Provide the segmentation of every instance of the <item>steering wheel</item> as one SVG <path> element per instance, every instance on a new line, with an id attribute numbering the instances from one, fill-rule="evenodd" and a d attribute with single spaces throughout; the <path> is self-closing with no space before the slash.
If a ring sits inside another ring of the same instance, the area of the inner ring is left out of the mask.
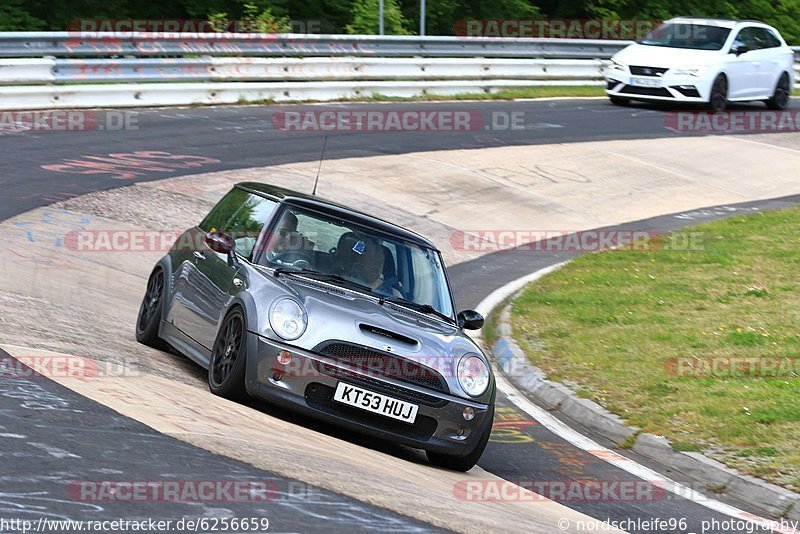
<path id="1" fill-rule="evenodd" d="M 309 252 L 303 251 L 287 251 L 289 252 L 277 253 L 270 261 L 299 269 L 312 269 L 313 256 Z"/>

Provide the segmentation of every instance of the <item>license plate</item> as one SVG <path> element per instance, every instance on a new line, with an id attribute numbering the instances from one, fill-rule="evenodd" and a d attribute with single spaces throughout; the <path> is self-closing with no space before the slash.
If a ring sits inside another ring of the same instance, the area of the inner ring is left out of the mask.
<path id="1" fill-rule="evenodd" d="M 333 399 L 338 402 L 359 408 L 363 410 L 410 423 L 414 423 L 418 410 L 418 406 L 407 402 L 363 389 L 343 382 L 339 382 L 335 391 Z"/>
<path id="2" fill-rule="evenodd" d="M 658 88 L 662 87 L 662 80 L 658 79 L 650 78 L 632 78 L 630 85 L 634 86 Z"/>

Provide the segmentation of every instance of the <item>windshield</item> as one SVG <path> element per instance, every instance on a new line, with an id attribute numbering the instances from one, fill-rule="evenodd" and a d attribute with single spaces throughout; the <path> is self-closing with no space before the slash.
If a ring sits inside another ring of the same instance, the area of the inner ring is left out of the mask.
<path id="1" fill-rule="evenodd" d="M 304 270 L 330 276 L 330 283 L 337 283 L 336 276 L 352 283 L 348 287 L 360 289 L 380 297 L 403 299 L 420 306 L 428 305 L 441 314 L 453 319 L 453 308 L 441 258 L 437 251 L 374 231 L 365 227 L 295 207 L 285 207 L 270 235 L 263 238 L 266 244 L 264 253 L 259 260 L 260 264 L 269 267 L 300 271 Z"/>
<path id="2" fill-rule="evenodd" d="M 659 26 L 649 33 L 637 43 L 644 45 L 701 50 L 721 50 L 730 32 L 729 28 L 711 25 L 680 23 L 664 23 Z"/>

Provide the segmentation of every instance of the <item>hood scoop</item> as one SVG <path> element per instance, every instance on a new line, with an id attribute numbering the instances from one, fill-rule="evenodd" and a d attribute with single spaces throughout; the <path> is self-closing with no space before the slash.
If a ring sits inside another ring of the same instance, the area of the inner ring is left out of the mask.
<path id="1" fill-rule="evenodd" d="M 383 340 L 390 339 L 398 343 L 404 344 L 410 347 L 416 347 L 420 344 L 418 341 L 405 335 L 394 332 L 372 325 L 361 323 L 359 327 L 362 333 L 366 334 L 371 337 L 381 339 Z"/>

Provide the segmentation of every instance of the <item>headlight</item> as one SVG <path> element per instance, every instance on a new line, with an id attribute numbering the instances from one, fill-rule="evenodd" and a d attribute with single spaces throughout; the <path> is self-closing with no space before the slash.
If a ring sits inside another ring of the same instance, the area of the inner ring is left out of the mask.
<path id="1" fill-rule="evenodd" d="M 611 64 L 609 65 L 609 69 L 623 72 L 627 72 L 627 67 L 623 64 L 612 58 L 611 60 Z"/>
<path id="2" fill-rule="evenodd" d="M 691 67 L 678 68 L 672 69 L 671 73 L 675 75 L 688 75 L 697 77 L 702 76 L 705 72 L 708 66 L 695 66 Z"/>
<path id="3" fill-rule="evenodd" d="M 273 304 L 269 317 L 270 326 L 275 333 L 283 339 L 289 341 L 294 340 L 303 335 L 307 325 L 307 315 L 302 306 L 295 301 L 289 298 L 282 298 Z"/>
<path id="4" fill-rule="evenodd" d="M 458 381 L 463 390 L 469 395 L 473 397 L 477 397 L 483 394 L 487 389 L 489 384 L 490 374 L 488 366 L 481 358 L 474 354 L 466 354 L 460 359 L 457 369 L 457 373 Z"/>

